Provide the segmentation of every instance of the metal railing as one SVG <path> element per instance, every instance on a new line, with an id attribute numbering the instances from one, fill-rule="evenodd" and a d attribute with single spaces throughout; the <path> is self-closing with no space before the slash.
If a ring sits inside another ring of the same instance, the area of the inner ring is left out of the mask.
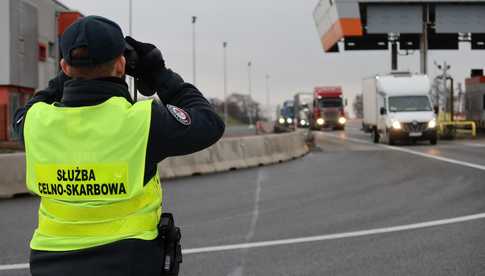
<path id="1" fill-rule="evenodd" d="M 477 135 L 477 127 L 475 121 L 455 120 L 450 120 L 451 118 L 450 114 L 442 112 L 438 117 L 438 133 L 440 137 L 447 138 L 456 138 L 457 134 L 466 135 L 471 135 L 474 139 Z"/>

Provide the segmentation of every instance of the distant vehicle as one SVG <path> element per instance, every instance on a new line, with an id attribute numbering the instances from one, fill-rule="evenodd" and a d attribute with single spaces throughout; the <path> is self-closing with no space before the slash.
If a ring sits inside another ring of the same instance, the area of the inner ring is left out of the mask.
<path id="1" fill-rule="evenodd" d="M 294 97 L 294 105 L 295 123 L 297 127 L 304 128 L 308 128 L 310 125 L 310 107 L 312 104 L 313 98 L 313 94 L 311 93 L 297 93 Z"/>
<path id="2" fill-rule="evenodd" d="M 395 72 L 388 75 L 376 76 L 363 80 L 363 130 L 372 134 L 372 138 L 375 143 L 379 142 L 381 138 L 386 138 L 387 142 L 392 145 L 399 140 L 409 140 L 413 141 L 422 140 L 429 140 L 434 146 L 437 142 L 436 116 L 433 110 L 429 95 L 430 89 L 430 79 L 425 75 L 419 75 L 406 72 Z"/>
<path id="3" fill-rule="evenodd" d="M 295 118 L 294 113 L 294 103 L 292 100 L 288 100 L 283 103 L 283 105 L 279 111 L 278 118 L 276 122 L 275 123 L 274 132 L 286 132 L 291 131 L 295 129 L 294 118 Z"/>
<path id="4" fill-rule="evenodd" d="M 320 130 L 326 128 L 331 128 L 337 130 L 344 130 L 347 122 L 344 110 L 343 94 L 341 87 L 315 87 L 313 97 L 313 103 L 311 107 L 311 114 L 310 127 L 315 130 Z"/>
<path id="5" fill-rule="evenodd" d="M 465 100 L 465 111 L 467 120 L 475 121 L 477 127 L 481 128 L 485 128 L 485 77 L 482 70 L 473 70 L 474 72 L 470 78 L 466 79 L 465 84 L 466 89 Z"/>

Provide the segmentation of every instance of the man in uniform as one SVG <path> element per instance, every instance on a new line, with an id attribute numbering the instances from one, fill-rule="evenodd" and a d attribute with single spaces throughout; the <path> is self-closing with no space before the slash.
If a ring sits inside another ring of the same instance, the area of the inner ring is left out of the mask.
<path id="1" fill-rule="evenodd" d="M 224 124 L 203 95 L 192 85 L 184 82 L 180 76 L 165 67 L 165 63 L 155 46 L 126 37 L 126 42 L 132 46 L 138 58 L 126 73 L 125 39 L 119 26 L 105 17 L 89 16 L 77 21 L 67 29 L 60 43 L 63 58 L 60 63 L 62 70 L 49 84 L 48 88 L 36 93 L 26 106 L 16 111 L 14 127 L 25 143 L 27 180 L 28 189 L 41 197 L 38 226 L 31 241 L 30 269 L 33 275 L 161 275 L 161 248 L 157 226 L 160 220 L 162 195 L 156 164 L 170 156 L 189 154 L 207 148 L 221 138 L 224 131 Z M 163 105 L 152 100 L 133 102 L 124 79 L 125 74 L 133 75 L 143 86 L 155 90 Z"/>

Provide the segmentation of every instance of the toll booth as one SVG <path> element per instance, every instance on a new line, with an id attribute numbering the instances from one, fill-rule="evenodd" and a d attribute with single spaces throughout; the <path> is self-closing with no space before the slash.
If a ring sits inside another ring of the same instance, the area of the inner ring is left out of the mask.
<path id="1" fill-rule="evenodd" d="M 485 2 L 477 0 L 409 0 L 405 1 L 395 0 L 320 0 L 314 11 L 313 15 L 324 51 L 328 53 L 333 52 L 359 50 L 392 50 L 391 70 L 398 70 L 397 58 L 399 49 L 405 54 L 409 51 L 419 51 L 421 59 L 421 73 L 426 74 L 428 65 L 427 54 L 428 50 L 457 50 L 460 42 L 470 42 L 472 50 L 485 50 Z"/>
<path id="2" fill-rule="evenodd" d="M 485 77 L 483 69 L 476 69 L 472 71 L 470 78 L 465 80 L 465 110 L 467 119 L 476 123 L 477 127 L 481 128 L 481 129 L 485 128 Z"/>
<path id="3" fill-rule="evenodd" d="M 0 34 L 3 38 L 0 43 L 0 142 L 11 141 L 18 139 L 13 132 L 12 126 L 14 113 L 17 108 L 24 105 L 36 90 L 47 86 L 49 80 L 58 73 L 60 56 L 59 45 L 59 38 L 65 29 L 77 19 L 82 16 L 79 12 L 74 12 L 60 2 L 53 0 L 5 0 L 0 2 Z"/>

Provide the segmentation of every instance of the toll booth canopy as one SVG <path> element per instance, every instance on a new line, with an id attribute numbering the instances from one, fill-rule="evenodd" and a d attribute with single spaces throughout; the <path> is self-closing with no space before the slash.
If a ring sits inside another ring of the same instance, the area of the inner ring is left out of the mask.
<path id="1" fill-rule="evenodd" d="M 325 52 L 338 52 L 342 50 L 388 50 L 390 41 L 397 41 L 401 50 L 415 50 L 422 49 L 449 50 L 458 49 L 459 41 L 470 41 L 472 49 L 485 49 L 485 1 L 469 0 L 452 1 L 442 0 L 437 1 L 433 0 L 422 1 L 418 0 L 397 1 L 387 0 L 372 1 L 360 0 L 321 0 L 314 11 L 314 18 L 321 40 L 322 45 Z"/>

